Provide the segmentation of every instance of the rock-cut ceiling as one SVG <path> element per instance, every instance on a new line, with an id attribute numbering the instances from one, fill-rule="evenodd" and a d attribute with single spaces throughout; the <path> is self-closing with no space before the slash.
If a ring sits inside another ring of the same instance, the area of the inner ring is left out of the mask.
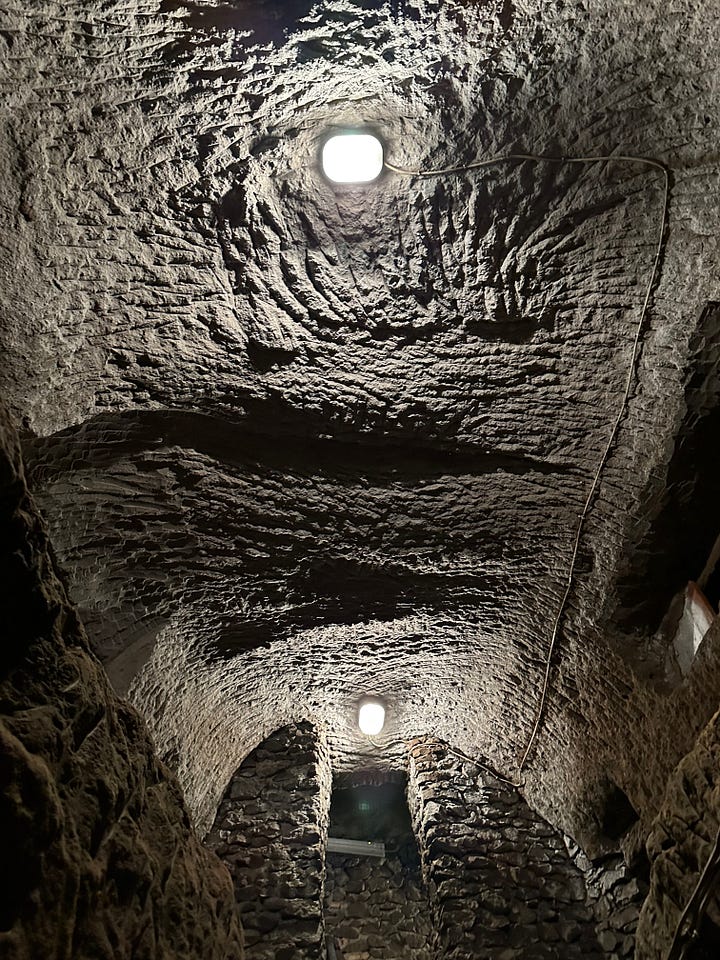
<path id="1" fill-rule="evenodd" d="M 336 769 L 398 764 L 407 738 L 432 732 L 514 778 L 537 712 L 552 627 L 564 590 L 578 520 L 620 406 L 663 213 L 663 176 L 657 169 L 621 161 L 581 165 L 516 162 L 466 174 L 420 179 L 388 173 L 364 187 L 333 187 L 318 173 L 319 144 L 334 129 L 360 125 L 378 133 L 392 162 L 409 167 L 443 166 L 514 151 L 576 156 L 617 153 L 654 158 L 671 169 L 668 228 L 642 336 L 632 392 L 584 529 L 538 740 L 528 761 L 526 792 L 554 821 L 576 832 L 595 829 L 588 805 L 612 767 L 631 767 L 646 724 L 662 709 L 652 680 L 661 668 L 649 640 L 671 594 L 699 571 L 659 566 L 658 519 L 668 516 L 667 480 L 692 407 L 697 424 L 715 408 L 710 379 L 689 388 L 689 372 L 706 369 L 718 335 L 706 305 L 719 299 L 717 169 L 714 154 L 719 19 L 694 2 L 540 2 L 210 2 L 183 0 L 42 0 L 12 8 L 2 34 L 7 127 L 0 190 L 11 228 L 5 254 L 2 386 L 23 426 L 30 478 L 91 640 L 114 682 L 145 714 L 161 754 L 177 770 L 198 823 L 207 825 L 233 769 L 261 738 L 288 721 L 308 718 L 327 727 Z M 389 723 L 375 744 L 355 731 L 355 703 L 367 691 L 386 697 Z M 638 600 L 638 585 L 653 562 L 655 578 Z"/>

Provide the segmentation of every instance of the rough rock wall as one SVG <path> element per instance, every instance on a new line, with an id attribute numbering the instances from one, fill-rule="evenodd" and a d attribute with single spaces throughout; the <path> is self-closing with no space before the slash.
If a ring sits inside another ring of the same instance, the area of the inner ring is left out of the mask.
<path id="1" fill-rule="evenodd" d="M 439 957 L 449 960 L 485 960 L 598 958 L 605 955 L 596 939 L 593 914 L 586 904 L 586 891 L 582 875 L 569 856 L 561 836 L 527 806 L 515 789 L 448 753 L 444 745 L 436 740 L 411 744 L 408 794 L 439 939 Z"/>
<path id="2" fill-rule="evenodd" d="M 650 833 L 647 848 L 651 863 L 650 890 L 642 910 L 638 931 L 637 960 L 665 960 L 681 914 L 690 899 L 711 852 L 720 828 L 720 713 L 717 713 L 700 736 L 695 746 L 680 763 L 670 778 L 664 802 Z M 700 927 L 698 949 L 689 953 L 692 958 L 716 957 L 720 952 L 720 909 L 718 905 L 717 886 L 715 896 L 710 898 L 705 926 Z"/>
<path id="3" fill-rule="evenodd" d="M 282 728 L 255 749 L 236 772 L 229 783 L 206 843 L 223 859 L 232 875 L 237 906 L 243 924 L 247 955 L 252 960 L 318 960 L 324 949 L 323 899 L 325 856 L 331 775 L 326 746 L 311 724 L 303 723 Z"/>
<path id="4" fill-rule="evenodd" d="M 394 18 L 391 3 L 217 3 L 211 0 L 36 0 L 4 4 L 0 199 L 8 232 L 3 241 L 3 385 L 22 423 L 38 438 L 36 480 L 60 556 L 100 653 L 113 660 L 124 682 L 147 663 L 134 694 L 164 755 L 177 769 L 198 822 L 208 823 L 232 771 L 258 738 L 287 720 L 281 709 L 295 693 L 271 667 L 291 661 L 301 693 L 321 721 L 341 717 L 334 732 L 338 756 L 357 748 L 340 707 L 372 681 L 396 705 L 387 743 L 432 730 L 513 775 L 535 714 L 553 611 L 559 601 L 577 517 L 615 414 L 661 215 L 659 176 L 633 164 L 579 166 L 515 164 L 474 176 L 413 181 L 388 174 L 363 191 L 331 188 L 316 170 L 319 140 L 334 124 L 374 123 L 394 161 L 432 167 L 520 147 L 548 153 L 629 152 L 661 158 L 674 166 L 668 241 L 645 333 L 637 386 L 582 544 L 581 576 L 565 629 L 527 794 L 570 833 L 593 832 L 596 786 L 610 767 L 639 810 L 655 813 L 656 778 L 635 772 L 657 756 L 668 770 L 688 748 L 647 747 L 644 717 L 652 710 L 622 659 L 643 660 L 645 633 L 611 630 L 617 581 L 658 512 L 684 401 L 683 388 L 701 307 L 717 296 L 718 225 L 716 139 L 718 3 L 604 0 L 586 2 L 417 0 Z M 618 743 L 617 730 L 643 731 L 632 744 Z"/>
<path id="5" fill-rule="evenodd" d="M 476 176 L 415 180 L 386 175 L 365 190 L 331 188 L 316 170 L 319 139 L 335 124 L 375 124 L 393 161 L 434 167 L 516 148 L 563 154 L 620 151 L 656 157 L 673 166 L 669 228 L 630 405 L 588 522 L 526 794 L 555 824 L 602 847 L 595 804 L 608 770 L 646 820 L 655 815 L 666 777 L 714 709 L 718 695 L 653 699 L 625 661 L 656 669 L 643 619 L 630 630 L 617 583 L 623 577 L 652 590 L 638 544 L 661 555 L 662 536 L 649 536 L 665 498 L 696 350 L 709 372 L 719 337 L 698 320 L 708 302 L 720 299 L 716 123 L 720 29 L 717 0 L 575 0 L 571 2 L 415 0 L 399 19 L 381 2 L 219 4 L 210 0 L 37 0 L 4 4 L 0 201 L 2 208 L 3 387 L 35 446 L 35 479 L 62 563 L 99 650 L 126 680 L 145 664 L 133 693 L 162 752 L 177 770 L 198 823 L 208 823 L 232 772 L 261 736 L 287 721 L 287 705 L 303 700 L 315 719 L 332 722 L 337 757 L 352 764 L 357 747 L 343 704 L 372 683 L 394 704 L 385 749 L 430 729 L 469 752 L 479 751 L 512 778 L 534 718 L 554 611 L 559 603 L 577 519 L 616 411 L 656 242 L 661 198 L 658 173 L 624 162 L 590 166 L 515 164 Z M 694 523 L 710 529 L 720 497 L 710 497 Z M 718 405 L 710 376 L 700 407 Z M 662 727 L 668 712 L 682 718 L 670 735 Z"/>
<path id="6" fill-rule="evenodd" d="M 5 413 L 0 411 L 0 609 L 3 634 L 0 655 L 0 873 L 5 882 L 0 905 L 0 955 L 8 960 L 156 960 L 170 956 L 179 960 L 238 960 L 243 956 L 241 932 L 235 914 L 230 880 L 224 866 L 199 843 L 192 830 L 177 780 L 156 758 L 144 724 L 137 712 L 113 693 L 57 576 L 45 528 L 26 489 L 17 438 Z"/>

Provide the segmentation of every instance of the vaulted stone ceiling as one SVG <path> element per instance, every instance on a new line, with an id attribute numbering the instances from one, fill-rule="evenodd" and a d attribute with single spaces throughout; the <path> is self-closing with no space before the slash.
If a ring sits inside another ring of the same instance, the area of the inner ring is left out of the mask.
<path id="1" fill-rule="evenodd" d="M 178 0 L 38 0 L 11 5 L 2 31 L 5 111 L 0 191 L 9 228 L 4 236 L 2 389 L 23 426 L 30 478 L 91 640 L 114 682 L 145 714 L 161 755 L 178 771 L 198 825 L 208 826 L 233 769 L 262 738 L 285 722 L 309 719 L 327 728 L 336 770 L 398 765 L 408 738 L 431 733 L 492 764 L 558 825 L 602 849 L 602 805 L 617 784 L 646 823 L 656 810 L 659 790 L 705 710 L 701 678 L 670 693 L 662 686 L 665 655 L 651 638 L 674 592 L 699 573 L 720 524 L 715 486 L 687 516 L 695 469 L 682 470 L 682 444 L 698 447 L 715 408 L 718 286 L 717 5 L 689 2 L 419 2 L 227 3 Z M 417 179 L 387 172 L 368 187 L 332 187 L 318 171 L 318 148 L 329 130 L 368 126 L 382 138 L 392 163 L 433 168 L 511 152 L 582 156 L 614 153 L 653 158 L 671 169 L 667 228 L 627 410 L 591 506 L 551 673 L 545 714 L 526 771 L 518 768 L 538 711 L 551 634 L 566 584 L 577 523 L 617 416 L 663 217 L 663 175 L 656 168 L 620 161 L 584 165 L 514 162 L 467 174 Z M 375 745 L 356 735 L 355 703 L 367 691 L 386 697 L 389 723 Z M 670 706 L 678 715 L 676 742 L 645 743 Z M 668 531 L 695 531 L 683 564 L 672 565 Z"/>

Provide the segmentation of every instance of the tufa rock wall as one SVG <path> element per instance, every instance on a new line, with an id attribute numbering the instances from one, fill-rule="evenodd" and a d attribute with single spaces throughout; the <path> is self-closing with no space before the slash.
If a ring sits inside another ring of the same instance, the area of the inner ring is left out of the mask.
<path id="1" fill-rule="evenodd" d="M 136 711 L 112 692 L 100 665 L 88 648 L 84 631 L 57 575 L 45 528 L 26 488 L 17 438 L 8 417 L 0 411 L 0 602 L 2 629 L 0 659 L 0 875 L 10 881 L 0 902 L 0 955 L 6 960 L 147 960 L 171 957 L 175 960 L 239 960 L 243 955 L 241 931 L 233 909 L 231 884 L 224 866 L 199 843 L 192 830 L 177 781 L 156 758 L 143 722 Z"/>
<path id="2" fill-rule="evenodd" d="M 637 960 L 665 960 L 681 914 L 691 897 L 709 857 L 720 828 L 720 713 L 716 713 L 699 738 L 695 746 L 680 763 L 670 778 L 664 802 L 648 838 L 647 849 L 651 864 L 650 889 L 641 913 L 637 941 Z M 710 898 L 704 920 L 700 925 L 696 944 L 687 955 L 694 960 L 703 960 L 720 956 L 720 914 L 716 894 Z"/>
<path id="3" fill-rule="evenodd" d="M 387 3 L 328 0 L 324 3 L 212 3 L 193 0 L 37 0 L 4 5 L 0 49 L 0 201 L 4 224 L 0 382 L 10 404 L 34 436 L 35 486 L 92 642 L 148 720 L 158 747 L 177 770 L 197 822 L 208 826 L 232 772 L 261 737 L 289 720 L 282 705 L 305 701 L 341 758 L 361 747 L 342 718 L 347 699 L 378 681 L 395 710 L 387 747 L 430 730 L 466 751 L 492 751 L 493 766 L 512 777 L 534 720 L 552 616 L 560 601 L 577 522 L 618 409 L 662 213 L 662 176 L 638 164 L 506 164 L 474 175 L 410 179 L 388 173 L 366 189 L 334 189 L 317 170 L 322 131 L 361 123 L 378 127 L 391 162 L 427 168 L 522 149 L 551 154 L 619 152 L 657 158 L 673 167 L 669 229 L 631 400 L 582 538 L 580 567 L 526 791 L 535 808 L 588 846 L 595 823 L 592 799 L 608 769 L 648 823 L 657 813 L 654 767 L 666 776 L 691 746 L 647 737 L 656 703 L 627 669 L 647 652 L 647 620 L 627 622 L 639 599 L 661 605 L 698 570 L 680 569 L 681 584 L 650 562 L 674 544 L 654 522 L 679 476 L 670 468 L 681 422 L 713 405 L 712 376 L 690 405 L 684 392 L 697 333 L 708 375 L 718 334 L 698 317 L 718 298 L 717 71 L 720 30 L 717 0 L 648 0 L 412 2 L 398 27 Z M 706 496 L 706 509 L 671 528 L 717 530 L 719 497 Z M 706 724 L 679 699 L 657 710 L 682 716 L 683 738 Z M 635 585 L 631 597 L 620 596 L 619 580 Z"/>

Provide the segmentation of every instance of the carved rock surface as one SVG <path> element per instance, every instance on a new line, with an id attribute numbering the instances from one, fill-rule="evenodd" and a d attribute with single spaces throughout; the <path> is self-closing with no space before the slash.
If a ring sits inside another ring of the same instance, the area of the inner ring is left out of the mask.
<path id="1" fill-rule="evenodd" d="M 233 771 L 261 740 L 284 724 L 306 720 L 326 728 L 334 767 L 400 766 L 407 739 L 431 734 L 482 758 L 513 779 L 536 716 L 555 617 L 565 589 L 577 524 L 616 418 L 625 412 L 584 528 L 537 744 L 524 775 L 527 801 L 593 853 L 640 848 L 670 773 L 718 706 L 717 632 L 708 639 L 700 668 L 673 691 L 664 682 L 665 649 L 653 639 L 659 611 L 703 566 L 720 522 L 720 481 L 707 453 L 684 467 L 688 445 L 708 452 L 716 441 L 720 215 L 716 126 L 720 25 L 718 0 L 570 0 L 245 2 L 206 0 L 13 0 L 4 4 L 0 41 L 0 204 L 3 210 L 0 387 L 21 427 L 29 476 L 92 644 L 115 684 L 145 716 L 158 751 L 178 775 L 195 823 L 207 830 Z M 318 172 L 318 151 L 329 130 L 367 124 L 382 135 L 390 161 L 412 167 L 445 166 L 517 151 L 547 155 L 652 157 L 671 167 L 667 229 L 643 330 L 637 329 L 663 220 L 663 179 L 658 170 L 627 159 L 584 164 L 512 161 L 469 174 L 417 179 L 387 172 L 370 187 L 334 189 Z M 355 702 L 366 691 L 386 697 L 389 723 L 375 746 L 356 735 Z M 617 789 L 640 819 L 625 837 L 603 831 L 607 800 Z M 620 408 L 636 334 L 640 351 L 626 411 Z M 692 546 L 674 553 L 677 530 Z"/>
<path id="2" fill-rule="evenodd" d="M 235 914 L 230 879 L 224 866 L 200 844 L 192 829 L 175 776 L 156 758 L 144 723 L 136 710 L 113 693 L 56 574 L 45 527 L 25 486 L 17 438 L 4 411 L 0 418 L 0 569 L 3 640 L 0 658 L 0 870 L 5 880 L 0 915 L 0 955 L 10 960 L 156 960 L 170 956 L 179 960 L 239 960 L 243 957 L 242 936 Z"/>
<path id="3" fill-rule="evenodd" d="M 637 960 L 652 960 L 667 953 L 668 945 L 672 942 L 683 911 L 690 900 L 713 849 L 720 827 L 720 714 L 716 714 L 702 733 L 693 749 L 680 763 L 670 778 L 664 802 L 651 830 L 647 846 L 652 868 L 650 890 L 642 911 L 638 933 Z M 701 958 L 716 956 L 720 943 L 720 911 L 716 892 L 710 896 L 698 930 L 700 952 L 697 945 L 689 955 Z"/>

